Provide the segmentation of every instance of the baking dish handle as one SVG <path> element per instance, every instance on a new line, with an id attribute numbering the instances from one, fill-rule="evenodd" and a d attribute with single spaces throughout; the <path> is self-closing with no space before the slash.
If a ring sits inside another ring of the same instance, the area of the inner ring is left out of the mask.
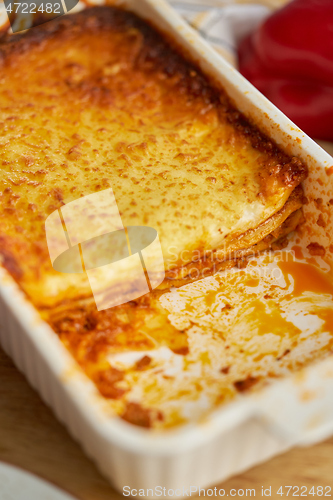
<path id="1" fill-rule="evenodd" d="M 279 439 L 283 439 L 288 445 L 309 445 L 327 438 L 333 434 L 333 376 L 327 376 L 328 372 L 325 368 L 323 363 L 322 367 L 316 366 L 311 367 L 302 381 L 298 380 L 296 376 L 272 385 L 256 396 L 254 400 L 256 417 Z"/>
<path id="2" fill-rule="evenodd" d="M 273 420 L 265 415 L 261 415 L 259 420 L 263 421 L 265 426 L 279 439 L 283 439 L 285 443 L 292 445 L 305 446 L 309 446 L 318 442 L 325 440 L 333 434 L 333 419 L 314 428 L 305 430 L 301 429 L 297 430 L 281 421 Z"/>

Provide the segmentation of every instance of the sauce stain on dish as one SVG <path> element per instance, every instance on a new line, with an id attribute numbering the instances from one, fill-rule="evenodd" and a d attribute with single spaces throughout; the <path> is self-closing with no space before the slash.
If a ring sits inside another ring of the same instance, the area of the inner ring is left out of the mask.
<path id="1" fill-rule="evenodd" d="M 290 246 L 289 249 L 269 253 L 250 259 L 245 269 L 233 268 L 179 288 L 161 292 L 153 292 L 138 301 L 98 313 L 73 313 L 73 320 L 67 317 L 66 324 L 52 325 L 66 345 L 103 394 L 109 394 L 106 403 L 112 414 L 119 414 L 128 422 L 157 429 L 164 429 L 204 419 L 217 407 L 243 395 L 246 391 L 255 390 L 273 379 L 285 376 L 322 357 L 330 354 L 333 347 L 333 283 L 331 266 L 321 256 L 311 256 L 306 247 Z M 112 382 L 112 390 L 105 391 L 108 380 Z M 145 359 L 144 369 L 137 369 Z"/>
<path id="2" fill-rule="evenodd" d="M 186 332 L 189 350 L 178 365 L 172 357 L 158 360 L 155 370 L 148 369 L 137 378 L 135 389 L 131 381 L 131 370 L 127 370 L 127 379 L 131 388 L 126 397 L 130 399 L 140 399 L 144 405 L 162 411 L 164 421 L 153 422 L 151 426 L 160 428 L 178 425 L 180 415 L 183 422 L 198 421 L 208 415 L 216 406 L 229 401 L 247 391 L 261 386 L 272 378 L 281 377 L 301 368 L 314 360 L 330 353 L 333 345 L 333 286 L 330 280 L 332 274 L 329 266 L 321 257 L 304 256 L 307 252 L 299 247 L 288 250 L 264 255 L 250 261 L 245 269 L 234 268 L 205 279 L 165 293 L 160 296 L 159 301 L 168 314 L 168 321 L 176 330 Z M 151 350 L 150 356 L 154 360 L 155 353 Z M 173 422 L 174 414 L 179 416 Z M 170 374 L 166 379 L 162 374 Z"/>

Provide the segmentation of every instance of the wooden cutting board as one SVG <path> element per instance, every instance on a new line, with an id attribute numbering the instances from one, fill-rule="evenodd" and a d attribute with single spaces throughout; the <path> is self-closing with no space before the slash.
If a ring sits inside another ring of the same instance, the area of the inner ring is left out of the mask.
<path id="1" fill-rule="evenodd" d="M 100 474 L 94 465 L 84 454 L 80 447 L 71 437 L 29 385 L 10 360 L 0 348 L 0 461 L 4 461 L 23 468 L 57 485 L 81 500 L 116 500 L 124 497 L 115 491 Z M 256 489 L 256 497 L 262 498 L 261 489 L 271 488 L 271 498 L 281 499 L 285 497 L 277 494 L 280 486 L 307 486 L 308 493 L 312 487 L 331 486 L 333 495 L 333 438 L 309 448 L 296 448 L 225 482 L 217 487 L 225 489 L 226 494 L 232 489 Z M 333 144 L 321 143 L 330 152 L 333 156 Z M 308 498 L 317 498 L 317 496 L 308 495 Z"/>

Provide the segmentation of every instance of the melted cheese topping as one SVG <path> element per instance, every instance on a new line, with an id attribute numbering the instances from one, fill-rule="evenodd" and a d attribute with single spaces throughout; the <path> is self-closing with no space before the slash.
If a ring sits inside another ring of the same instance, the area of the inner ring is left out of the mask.
<path id="1" fill-rule="evenodd" d="M 205 251 L 231 245 L 243 234 L 256 228 L 283 208 L 291 193 L 305 175 L 306 168 L 297 160 L 287 157 L 265 138 L 231 107 L 224 93 L 213 89 L 197 68 L 183 59 L 161 36 L 134 15 L 110 7 L 92 9 L 36 27 L 25 34 L 3 39 L 1 46 L 0 117 L 1 140 L 0 209 L 5 216 L 0 221 L 0 253 L 4 264 L 37 306 L 49 306 L 73 299 L 92 297 L 86 275 L 64 275 L 52 270 L 46 242 L 44 224 L 48 215 L 70 201 L 112 187 L 124 225 L 146 225 L 156 228 L 162 245 L 166 272 L 186 265 Z M 246 246 L 250 246 L 263 237 L 254 232 Z"/>

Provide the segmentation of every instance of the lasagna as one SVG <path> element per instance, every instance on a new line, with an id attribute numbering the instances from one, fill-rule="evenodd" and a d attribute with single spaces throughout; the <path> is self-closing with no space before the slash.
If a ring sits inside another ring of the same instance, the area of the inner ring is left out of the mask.
<path id="1" fill-rule="evenodd" d="M 175 354 L 184 356 L 189 350 L 186 335 L 174 330 L 159 299 L 172 287 L 179 287 L 224 269 L 246 265 L 247 259 L 265 250 L 284 247 L 287 235 L 301 223 L 304 198 L 301 182 L 307 175 L 306 166 L 297 158 L 288 156 L 243 116 L 232 104 L 223 90 L 202 73 L 173 43 L 136 15 L 112 6 L 89 8 L 81 12 L 59 18 L 18 35 L 3 34 L 0 41 L 1 78 L 0 83 L 1 170 L 0 175 L 0 261 L 17 282 L 45 319 L 50 322 L 77 360 L 107 398 L 118 399 L 125 391 L 116 385 L 122 378 L 117 369 L 111 370 L 103 355 L 114 341 L 120 350 L 150 349 L 155 342 L 166 343 Z M 149 226 L 157 231 L 162 249 L 166 276 L 157 290 L 136 301 L 119 306 L 109 313 L 96 311 L 87 274 L 63 274 L 52 268 L 45 233 L 45 220 L 56 210 L 73 201 L 112 187 L 123 226 Z M 82 331 L 87 332 L 83 343 Z"/>

